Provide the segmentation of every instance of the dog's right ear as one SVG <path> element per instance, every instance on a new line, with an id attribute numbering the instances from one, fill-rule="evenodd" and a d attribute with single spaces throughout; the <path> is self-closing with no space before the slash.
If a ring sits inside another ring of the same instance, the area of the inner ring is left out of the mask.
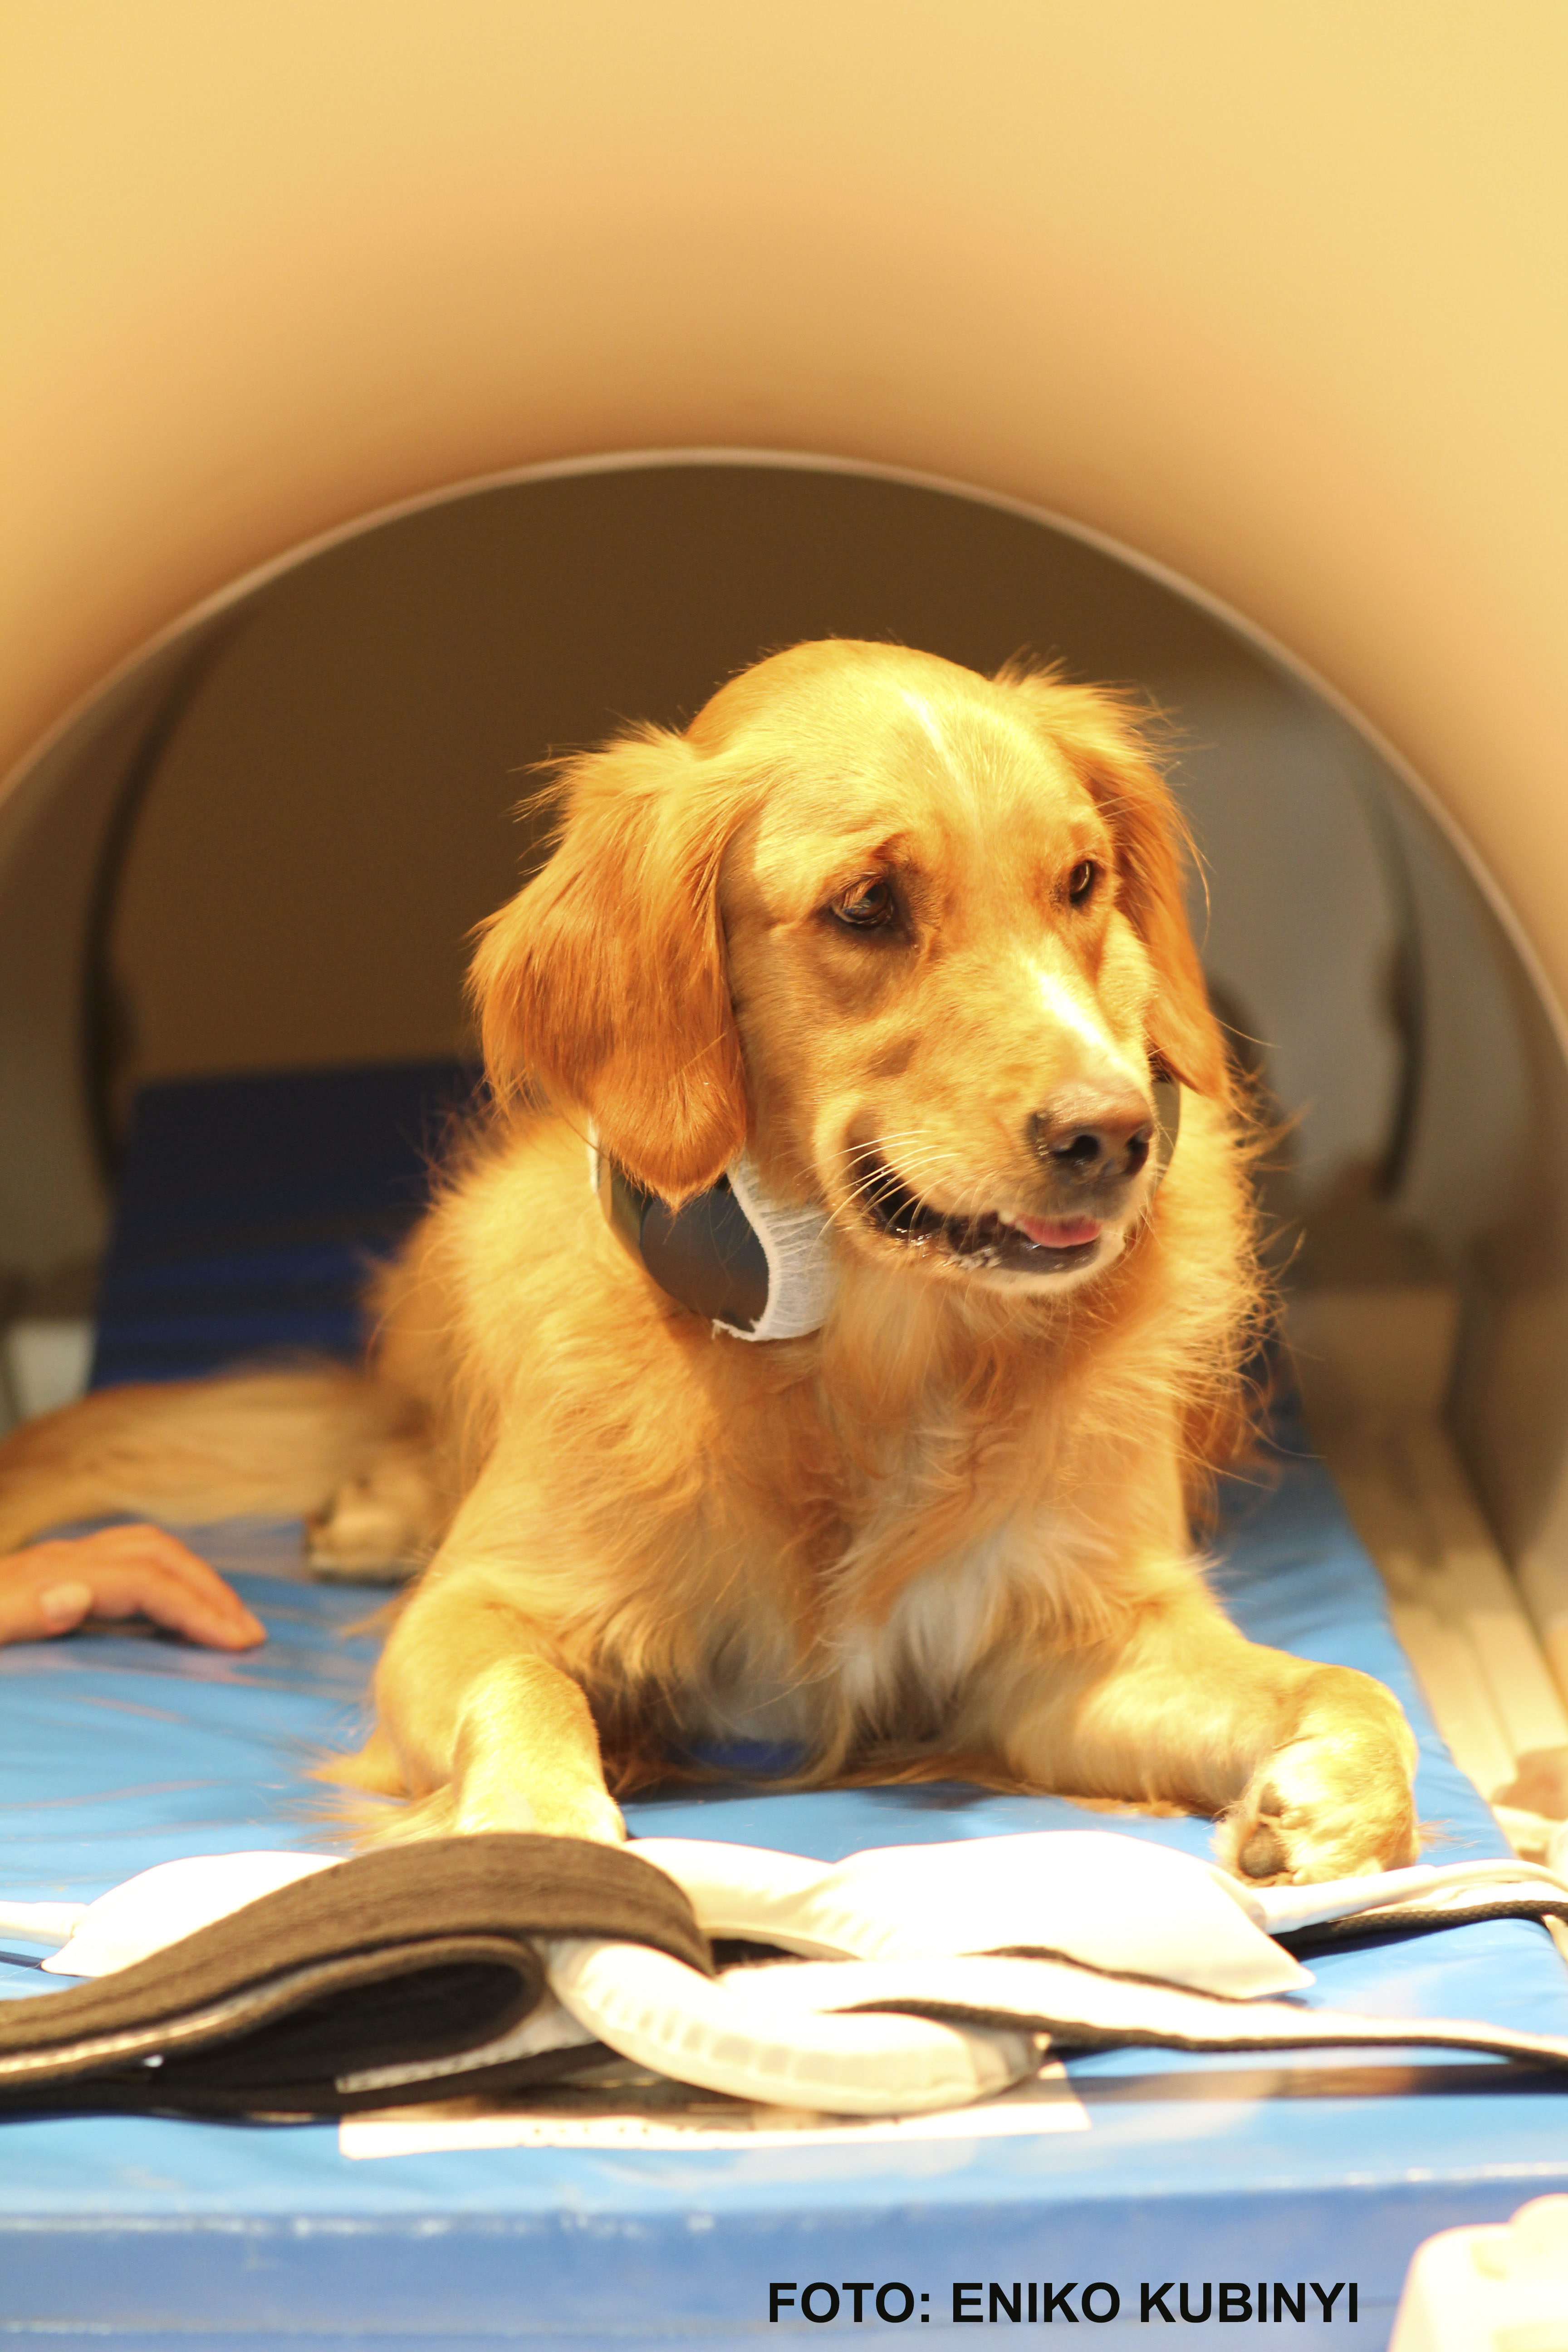
<path id="1" fill-rule="evenodd" d="M 529 1085 L 594 1119 L 602 1150 L 637 1182 L 674 1205 L 714 1182 L 746 1142 L 747 1113 L 740 1044 L 729 997 L 717 898 L 719 860 L 739 814 L 734 793 L 680 736 L 651 729 L 569 762 L 561 778 L 565 814 L 561 843 L 545 869 L 484 926 L 468 983 L 479 1016 L 488 1077 L 499 1099 L 513 1098 Z"/>

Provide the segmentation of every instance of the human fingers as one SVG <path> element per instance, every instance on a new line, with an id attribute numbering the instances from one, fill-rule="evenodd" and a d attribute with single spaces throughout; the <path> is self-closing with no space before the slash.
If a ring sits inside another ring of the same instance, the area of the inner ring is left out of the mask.
<path id="1" fill-rule="evenodd" d="M 0 1643 L 45 1638 L 70 1630 L 88 1617 L 109 1618 L 142 1615 L 204 1645 L 237 1651 L 266 1640 L 265 1629 L 229 1585 L 178 1539 L 148 1527 L 117 1527 L 81 1538 L 49 1541 L 0 1560 Z"/>
<path id="2" fill-rule="evenodd" d="M 251 1644 L 265 1638 L 265 1629 L 234 1589 L 202 1557 L 172 1533 L 152 1525 L 141 1523 L 103 1528 L 78 1540 L 73 1561 L 77 1568 L 100 1564 L 105 1570 L 137 1570 L 163 1574 L 188 1590 L 194 1605 L 231 1624 Z"/>

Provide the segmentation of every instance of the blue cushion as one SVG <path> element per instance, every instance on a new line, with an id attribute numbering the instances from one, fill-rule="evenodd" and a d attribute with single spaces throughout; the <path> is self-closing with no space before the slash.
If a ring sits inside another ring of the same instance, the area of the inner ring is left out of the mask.
<path id="1" fill-rule="evenodd" d="M 374 1259 L 395 1248 L 423 1207 L 431 1160 L 479 1087 L 478 1069 L 453 1060 L 153 1085 L 141 1092 L 134 1106 L 100 1292 L 92 1385 L 185 1377 L 283 1348 L 352 1358 L 361 1344 L 360 1293 Z"/>

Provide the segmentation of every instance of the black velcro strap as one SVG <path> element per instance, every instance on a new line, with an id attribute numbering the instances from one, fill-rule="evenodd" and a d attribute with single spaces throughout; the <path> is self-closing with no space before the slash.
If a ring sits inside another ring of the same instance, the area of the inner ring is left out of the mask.
<path id="1" fill-rule="evenodd" d="M 384 1847 L 283 1887 L 132 1966 L 54 1995 L 0 2002 L 0 2104 L 31 2109 L 106 2107 L 196 2113 L 255 2111 L 332 2115 L 380 2101 L 338 2090 L 338 2077 L 474 2050 L 508 2032 L 532 2011 L 545 1988 L 535 1937 L 586 1937 L 646 1944 L 710 1975 L 712 1958 L 684 1893 L 657 1867 L 617 1847 L 549 1836 L 497 1833 Z M 479 2079 L 445 2074 L 399 2089 L 397 2103 L 480 2088 Z M 521 2063 L 520 2080 L 562 2071 L 560 2053 Z"/>

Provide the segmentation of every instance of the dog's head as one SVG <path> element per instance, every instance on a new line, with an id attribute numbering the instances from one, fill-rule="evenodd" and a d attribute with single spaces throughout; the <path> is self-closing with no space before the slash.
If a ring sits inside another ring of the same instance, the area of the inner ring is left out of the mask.
<path id="1" fill-rule="evenodd" d="M 639 1183 L 675 1204 L 715 1181 L 745 1143 L 782 1196 L 824 1202 L 856 1249 L 944 1277 L 1046 1290 L 1084 1279 L 1110 1263 L 1150 1200 L 1157 1135 L 1153 1083 L 1166 1074 L 1200 1094 L 1224 1095 L 1227 1064 L 1184 911 L 1180 821 L 1125 709 L 1107 696 L 1016 670 L 989 681 L 943 660 L 895 647 L 832 640 L 772 656 L 722 688 L 682 737 L 649 730 L 571 763 L 561 845 L 545 872 L 489 925 L 474 968 L 488 1067 L 503 1094 L 528 1077 L 595 1119 L 603 1149 Z"/>

